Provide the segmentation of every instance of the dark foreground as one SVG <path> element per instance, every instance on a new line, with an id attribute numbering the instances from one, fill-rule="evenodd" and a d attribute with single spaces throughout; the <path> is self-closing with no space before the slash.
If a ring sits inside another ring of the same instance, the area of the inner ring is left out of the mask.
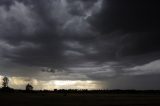
<path id="1" fill-rule="evenodd" d="M 160 106 L 160 94 L 153 93 L 155 94 L 148 93 L 142 94 L 143 93 L 131 94 L 121 93 L 117 94 L 113 93 L 107 94 L 63 94 L 45 93 L 24 93 L 20 92 L 22 93 L 0 93 L 0 106 Z"/>

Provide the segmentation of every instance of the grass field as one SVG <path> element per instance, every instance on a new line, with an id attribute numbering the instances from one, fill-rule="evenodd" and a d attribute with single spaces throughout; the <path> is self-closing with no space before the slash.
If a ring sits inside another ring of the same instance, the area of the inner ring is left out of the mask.
<path id="1" fill-rule="evenodd" d="M 41 93 L 37 94 L 27 93 L 1 93 L 0 96 L 0 106 L 160 106 L 160 95 L 158 94 L 85 94 L 81 95 L 79 93 L 78 95 L 72 94 L 65 95 L 61 94 L 52 94 L 46 93 L 48 94 Z"/>

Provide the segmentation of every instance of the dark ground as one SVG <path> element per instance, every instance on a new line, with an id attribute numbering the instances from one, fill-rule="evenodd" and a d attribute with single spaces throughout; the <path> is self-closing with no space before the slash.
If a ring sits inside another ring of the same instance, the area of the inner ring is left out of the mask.
<path id="1" fill-rule="evenodd" d="M 0 93 L 0 106 L 160 106 L 160 94 L 149 94 L 151 93 L 145 94 L 128 94 L 124 93 L 118 94 L 67 94 L 63 94 L 45 93 Z"/>

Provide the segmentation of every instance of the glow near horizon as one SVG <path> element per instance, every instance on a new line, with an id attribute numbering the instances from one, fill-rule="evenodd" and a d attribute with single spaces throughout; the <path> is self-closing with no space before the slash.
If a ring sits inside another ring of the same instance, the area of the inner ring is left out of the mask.
<path id="1" fill-rule="evenodd" d="M 102 89 L 101 83 L 100 81 L 96 81 L 86 80 L 85 81 L 79 80 L 57 80 L 43 81 L 31 78 L 32 79 L 25 77 L 8 77 L 9 79 L 9 87 L 11 87 L 15 89 L 25 89 L 26 84 L 30 83 L 32 86 L 33 84 L 34 90 L 47 90 L 62 89 L 87 89 L 91 90 L 96 89 Z M 2 85 L 2 78 L 4 77 L 0 75 L 0 88 Z"/>

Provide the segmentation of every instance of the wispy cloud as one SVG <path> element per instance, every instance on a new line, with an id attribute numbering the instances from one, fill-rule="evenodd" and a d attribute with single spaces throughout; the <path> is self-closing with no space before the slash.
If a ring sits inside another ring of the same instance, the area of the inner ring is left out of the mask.
<path id="1" fill-rule="evenodd" d="M 128 75 L 140 75 L 155 74 L 160 74 L 160 60 L 156 60 L 154 61 L 153 61 L 149 63 L 139 66 L 135 66 L 130 68 L 124 69 L 125 71 L 125 73 L 123 74 Z"/>

